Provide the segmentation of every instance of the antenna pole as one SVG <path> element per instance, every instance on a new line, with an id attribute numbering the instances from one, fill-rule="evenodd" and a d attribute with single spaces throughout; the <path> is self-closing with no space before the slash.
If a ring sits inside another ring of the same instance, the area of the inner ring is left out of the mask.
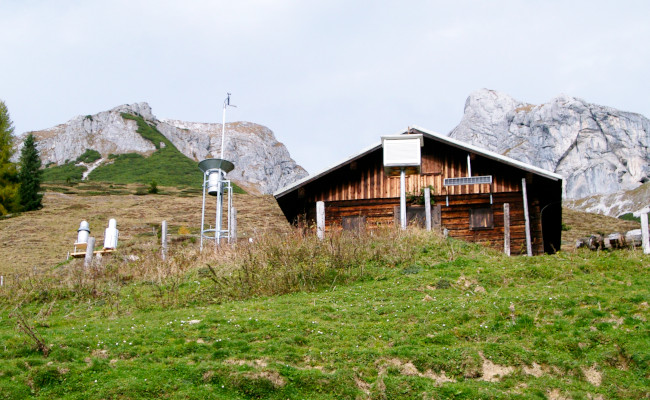
<path id="1" fill-rule="evenodd" d="M 228 97 L 224 101 L 222 117 L 222 128 L 221 153 L 220 157 L 222 160 L 224 156 L 225 136 L 225 127 L 226 109 L 230 94 L 231 93 L 228 93 Z"/>
<path id="2" fill-rule="evenodd" d="M 225 138 L 225 128 L 226 110 L 227 106 L 236 107 L 235 105 L 231 105 L 230 103 L 230 99 L 231 93 L 227 93 L 227 97 L 224 101 L 222 119 L 222 129 L 221 148 L 221 152 L 220 157 L 222 160 L 224 156 Z"/>

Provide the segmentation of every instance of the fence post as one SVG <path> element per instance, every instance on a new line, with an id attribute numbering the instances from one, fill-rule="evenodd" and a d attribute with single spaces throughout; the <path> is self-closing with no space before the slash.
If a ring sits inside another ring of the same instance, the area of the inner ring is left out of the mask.
<path id="1" fill-rule="evenodd" d="M 641 221 L 642 238 L 642 242 L 643 250 L 644 254 L 650 254 L 650 241 L 648 227 L 648 213 L 645 213 L 645 212 L 640 215 Z"/>
<path id="2" fill-rule="evenodd" d="M 424 191 L 425 215 L 426 230 L 431 232 L 432 226 L 431 208 L 430 197 L 430 188 L 425 186 Z"/>
<path id="3" fill-rule="evenodd" d="M 162 256 L 162 260 L 165 261 L 166 260 L 167 246 L 167 221 L 163 219 L 161 227 L 161 238 Z"/>
<path id="4" fill-rule="evenodd" d="M 325 235 L 325 206 L 323 201 L 319 201 L 316 203 L 317 225 L 317 237 L 322 240 Z"/>
<path id="5" fill-rule="evenodd" d="M 531 238 L 529 213 L 528 206 L 527 197 L 526 178 L 522 178 L 522 191 L 524 211 L 525 223 L 526 244 L 527 252 L 527 256 L 531 256 L 533 255 L 532 251 L 532 247 Z"/>
<path id="6" fill-rule="evenodd" d="M 504 253 L 509 256 L 511 255 L 510 246 L 510 216 L 509 203 L 503 203 L 504 217 Z"/>
<path id="7" fill-rule="evenodd" d="M 93 257 L 94 248 L 95 242 L 95 238 L 93 237 L 89 237 L 87 243 L 86 252 L 84 262 L 84 267 L 87 267 L 91 265 Z"/>
<path id="8" fill-rule="evenodd" d="M 231 226 L 230 238 L 230 243 L 235 244 L 236 244 L 237 240 L 237 209 L 233 207 L 231 210 L 231 222 L 230 220 Z"/>
<path id="9" fill-rule="evenodd" d="M 3 287 L 4 285 L 4 276 L 2 275 L 0 275 L 0 287 Z"/>

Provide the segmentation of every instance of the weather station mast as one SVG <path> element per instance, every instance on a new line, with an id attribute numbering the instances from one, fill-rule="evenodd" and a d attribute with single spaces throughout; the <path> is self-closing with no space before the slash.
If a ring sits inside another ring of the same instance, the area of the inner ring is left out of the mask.
<path id="1" fill-rule="evenodd" d="M 209 158 L 199 162 L 198 167 L 203 173 L 203 187 L 201 229 L 200 249 L 202 252 L 204 240 L 214 240 L 215 251 L 221 244 L 221 239 L 227 239 L 230 243 L 232 236 L 231 230 L 232 226 L 231 216 L 232 214 L 232 185 L 230 180 L 226 178 L 226 174 L 235 168 L 234 164 L 224 158 L 225 138 L 226 111 L 227 107 L 237 107 L 229 103 L 231 94 L 227 92 L 227 96 L 223 103 L 221 147 L 220 152 L 220 158 Z M 216 196 L 215 224 L 213 228 L 210 223 L 206 227 L 206 191 L 208 195 Z M 225 216 L 224 213 L 224 197 L 226 201 L 225 206 Z"/>

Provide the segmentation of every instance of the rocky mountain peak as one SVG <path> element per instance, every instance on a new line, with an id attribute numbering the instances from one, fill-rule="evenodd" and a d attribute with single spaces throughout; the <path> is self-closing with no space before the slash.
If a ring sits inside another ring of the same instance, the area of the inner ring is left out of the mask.
<path id="1" fill-rule="evenodd" d="M 640 115 L 590 103 L 585 100 L 566 95 L 561 95 L 544 104 L 534 105 L 516 100 L 510 96 L 493 90 L 481 89 L 471 94 L 466 101 L 464 115 L 459 125 L 450 132 L 451 137 L 474 144 L 527 163 L 558 173 L 565 177 L 566 191 L 564 196 L 568 199 L 578 199 L 597 194 L 609 194 L 638 187 L 650 177 L 650 120 Z"/>
<path id="2" fill-rule="evenodd" d="M 93 115 L 78 116 L 65 123 L 48 129 L 32 132 L 36 137 L 43 164 L 53 163 L 60 165 L 76 159 L 88 149 L 97 150 L 102 156 L 102 162 L 108 162 L 108 156 L 112 154 L 137 153 L 147 155 L 152 153 L 157 149 L 152 142 L 142 137 L 137 131 L 137 122 L 122 117 L 123 113 L 137 115 L 156 128 L 174 144 L 183 154 L 197 162 L 206 158 L 220 157 L 222 124 L 189 122 L 166 119 L 158 120 L 147 102 L 121 105 Z M 272 131 L 264 126 L 248 122 L 226 123 L 226 136 L 224 157 L 235 164 L 235 168 L 228 177 L 250 190 L 254 189 L 262 193 L 271 193 L 284 186 L 307 175 L 306 171 L 294 162 L 284 145 L 277 141 Z M 20 154 L 21 141 L 20 137 L 16 154 Z"/>

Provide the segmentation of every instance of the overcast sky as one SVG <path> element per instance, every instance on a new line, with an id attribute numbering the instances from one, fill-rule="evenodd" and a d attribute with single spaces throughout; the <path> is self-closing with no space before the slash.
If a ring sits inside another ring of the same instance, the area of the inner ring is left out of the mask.
<path id="1" fill-rule="evenodd" d="M 312 174 L 412 124 L 446 134 L 460 121 L 467 95 L 480 88 L 495 89 L 532 104 L 544 103 L 562 93 L 605 105 L 650 116 L 650 1 L 383 1 L 325 0 L 321 1 L 113 0 L 0 0 L 0 98 L 6 102 L 17 133 L 51 127 L 79 115 L 93 114 L 126 103 L 149 102 L 156 117 L 198 122 L 221 122 L 223 101 L 228 91 L 238 108 L 228 110 L 227 121 L 249 121 L 268 126 L 300 165 Z"/>

